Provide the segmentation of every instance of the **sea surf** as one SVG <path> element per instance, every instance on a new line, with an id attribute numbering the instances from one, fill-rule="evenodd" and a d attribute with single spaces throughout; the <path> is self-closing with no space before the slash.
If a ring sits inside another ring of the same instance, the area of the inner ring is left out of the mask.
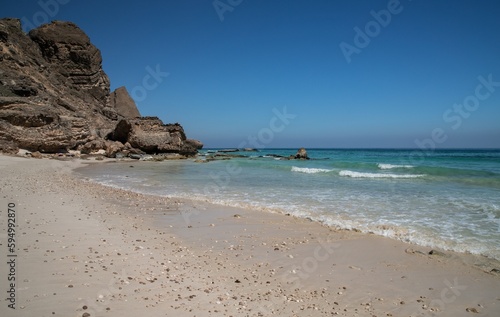
<path id="1" fill-rule="evenodd" d="M 292 149 L 266 149 L 255 152 L 239 152 L 228 160 L 215 160 L 208 163 L 200 163 L 193 160 L 186 160 L 155 162 L 132 162 L 121 162 L 93 165 L 77 170 L 81 174 L 101 184 L 147 194 L 183 198 L 224 205 L 284 213 L 311 219 L 336 228 L 353 229 L 385 236 L 423 246 L 483 255 L 500 260 L 500 150 L 437 150 L 415 156 L 415 150 L 308 149 L 310 160 L 291 160 L 285 159 L 297 151 Z M 200 152 L 200 159 L 217 153 L 217 148 Z"/>

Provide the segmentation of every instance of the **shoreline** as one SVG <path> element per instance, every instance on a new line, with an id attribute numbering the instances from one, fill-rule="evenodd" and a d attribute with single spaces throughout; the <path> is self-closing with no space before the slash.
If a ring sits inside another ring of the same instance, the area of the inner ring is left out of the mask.
<path id="1" fill-rule="evenodd" d="M 499 268 L 497 262 L 484 257 L 445 251 L 428 254 L 430 249 L 379 236 L 344 230 L 335 230 L 319 223 L 284 215 L 178 199 L 139 194 L 78 179 L 72 170 L 89 162 L 74 160 L 40 160 L 0 156 L 2 207 L 13 201 L 16 205 L 18 245 L 16 299 L 17 310 L 14 314 L 3 301 L 0 311 L 15 315 L 20 312 L 43 315 L 99 316 L 104 315 L 134 316 L 139 313 L 185 316 L 267 316 L 272 314 L 292 316 L 382 316 L 419 315 L 468 316 L 476 311 L 485 316 L 498 314 L 500 310 L 500 278 L 498 274 L 484 272 Z M 0 272 L 2 292 L 7 286 L 7 266 L 1 265 Z M 0 232 L 6 232 L 6 221 L 2 216 Z M 6 242 L 2 239 L 2 256 L 6 255 Z"/>
<path id="2" fill-rule="evenodd" d="M 240 185 L 237 180 L 233 183 L 232 178 L 239 178 L 222 168 L 216 169 L 209 167 L 198 166 L 198 173 L 204 173 L 206 184 L 201 176 L 196 183 L 188 184 L 181 179 L 177 182 L 169 177 L 155 177 L 153 182 L 149 182 L 149 177 L 143 178 L 140 173 L 133 172 L 139 170 L 148 173 L 155 171 L 161 174 L 165 170 L 173 168 L 171 164 L 180 169 L 189 168 L 195 168 L 197 160 L 190 160 L 182 162 L 150 163 L 143 162 L 130 165 L 136 169 L 129 169 L 129 164 L 135 161 L 119 160 L 109 160 L 109 169 L 110 177 L 106 179 L 100 178 L 100 173 L 108 174 L 108 168 L 100 167 L 77 170 L 82 175 L 111 188 L 119 188 L 149 195 L 150 194 L 214 204 L 216 206 L 226 206 L 295 216 L 317 222 L 337 230 L 349 230 L 386 237 L 409 244 L 438 250 L 485 257 L 496 261 L 500 261 L 500 255 L 495 245 L 475 243 L 474 237 L 481 239 L 478 235 L 465 238 L 465 243 L 460 243 L 461 232 L 457 232 L 457 240 L 447 232 L 443 232 L 429 220 L 423 220 L 431 227 L 427 230 L 412 225 L 411 220 L 418 222 L 427 215 L 411 217 L 410 221 L 378 222 L 376 217 L 386 218 L 386 213 L 371 214 L 369 218 L 357 211 L 367 208 L 354 202 L 348 206 L 354 206 L 348 215 L 345 210 L 340 210 L 346 205 L 342 203 L 338 206 L 340 213 L 336 213 L 334 209 L 327 210 L 315 203 L 314 198 L 308 205 L 296 200 L 276 199 L 259 199 L 247 199 L 255 195 L 260 195 L 255 189 L 256 184 L 243 194 L 243 199 L 239 199 L 238 194 L 232 189 Z M 338 176 L 342 179 L 341 174 L 333 168 L 328 169 L 305 167 L 298 167 L 292 165 L 287 167 L 293 172 L 300 177 L 305 169 L 308 173 L 319 174 L 328 171 L 328 175 Z M 473 229 L 469 224 L 474 224 L 474 220 L 457 223 L 449 219 L 451 226 L 464 226 L 464 230 Z M 227 164 L 227 170 L 242 164 L 240 160 L 235 160 Z M 415 208 L 424 209 L 428 206 L 415 202 Z M 120 174 L 131 178 L 124 181 L 120 181 Z M 337 205 L 335 201 L 330 200 L 325 206 Z M 439 215 L 442 210 L 439 206 L 429 206 L 438 208 L 435 214 Z M 218 195 L 219 190 L 224 193 L 227 189 L 227 195 Z M 280 192 L 280 197 L 287 197 L 286 193 Z M 344 192 L 344 195 L 350 195 L 354 192 Z M 476 226 L 482 227 L 483 223 L 478 222 Z M 142 186 L 142 181 L 146 182 L 147 186 Z M 249 176 L 252 172 L 248 171 L 245 175 Z M 453 213 L 448 213 L 449 217 L 453 217 Z M 376 197 L 374 203 L 380 202 Z M 447 219 L 437 219 L 442 220 L 446 223 Z M 394 209 L 399 206 L 393 204 Z M 292 209 L 289 205 L 297 207 Z M 203 188 L 205 194 L 201 194 Z M 355 180 L 349 182 L 354 184 Z M 392 168 L 398 165 L 391 165 Z M 163 182 L 162 186 L 157 185 Z M 385 165 L 379 163 L 375 165 Z M 135 185 L 129 185 L 139 182 Z"/>

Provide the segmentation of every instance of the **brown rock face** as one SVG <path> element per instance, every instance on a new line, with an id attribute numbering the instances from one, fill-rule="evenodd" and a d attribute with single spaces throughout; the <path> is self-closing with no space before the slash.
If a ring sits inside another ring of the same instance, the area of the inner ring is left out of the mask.
<path id="1" fill-rule="evenodd" d="M 36 29 L 31 30 L 29 35 L 32 40 L 37 43 L 45 60 L 52 64 L 52 67 L 58 74 L 72 82 L 75 88 L 80 89 L 85 89 L 89 95 L 100 101 L 106 103 L 109 94 L 110 84 L 107 76 L 102 69 L 102 59 L 100 51 L 93 45 L 87 35 L 73 23 L 67 22 L 56 21 L 49 24 L 43 25 Z"/>
<path id="2" fill-rule="evenodd" d="M 133 99 L 130 96 L 128 92 L 125 87 L 120 87 L 111 93 L 110 98 L 110 107 L 114 109 L 124 117 L 127 118 L 133 118 L 140 117 L 140 114 Z"/>
<path id="3" fill-rule="evenodd" d="M 49 153 L 65 151 L 76 149 L 93 150 L 100 147 L 113 155 L 121 147 L 118 143 L 106 141 L 107 136 L 113 132 L 118 122 L 124 118 L 134 118 L 140 116 L 135 104 L 124 87 L 119 88 L 111 94 L 109 79 L 102 69 L 102 59 L 100 51 L 91 43 L 87 35 L 73 23 L 57 21 L 44 25 L 30 31 L 28 35 L 23 32 L 19 19 L 0 19 L 0 151 L 15 152 L 20 148 Z M 187 142 L 181 126 L 178 134 L 165 128 L 169 135 L 163 134 L 152 128 L 133 136 L 141 140 L 134 144 L 161 151 L 182 151 L 193 147 L 192 143 Z M 149 131 L 153 134 L 149 137 L 145 134 Z M 161 123 L 157 126 L 165 126 Z"/>
<path id="4" fill-rule="evenodd" d="M 0 150 L 8 151 L 17 148 L 24 148 L 31 151 L 52 152 L 66 151 L 85 143 L 96 137 L 102 137 L 101 130 L 112 130 L 115 124 L 103 110 L 109 95 L 109 80 L 102 70 L 100 52 L 89 41 L 88 37 L 71 22 L 55 22 L 31 31 L 29 37 L 22 31 L 20 21 L 16 19 L 1 19 L 0 24 Z"/>
<path id="5" fill-rule="evenodd" d="M 124 143 L 128 143 L 133 147 L 141 150 L 147 153 L 178 153 L 186 155 L 192 155 L 198 152 L 196 151 L 202 148 L 203 144 L 199 141 L 187 139 L 183 129 L 178 123 L 172 124 L 164 124 L 158 117 L 144 117 L 133 119 L 123 119 L 117 125 L 112 135 L 112 139 Z"/>

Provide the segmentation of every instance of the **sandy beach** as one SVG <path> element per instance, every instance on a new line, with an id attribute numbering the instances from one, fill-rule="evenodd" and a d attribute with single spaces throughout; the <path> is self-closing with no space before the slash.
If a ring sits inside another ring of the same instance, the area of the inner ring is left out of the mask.
<path id="1" fill-rule="evenodd" d="M 0 233 L 0 290 L 3 294 L 0 316 L 306 316 L 500 316 L 500 267 L 497 262 L 483 257 L 436 250 L 429 255 L 430 249 L 374 235 L 330 228 L 314 222 L 285 215 L 233 208 L 171 198 L 142 195 L 99 185 L 76 177 L 72 170 L 84 164 L 110 164 L 96 161 L 36 159 L 0 156 Z M 14 230 L 8 231 L 9 223 L 16 221 Z"/>

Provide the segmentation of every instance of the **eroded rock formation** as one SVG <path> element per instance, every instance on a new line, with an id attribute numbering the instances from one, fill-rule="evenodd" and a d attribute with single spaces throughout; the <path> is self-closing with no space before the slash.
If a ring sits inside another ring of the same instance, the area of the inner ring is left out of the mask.
<path id="1" fill-rule="evenodd" d="M 123 143 L 128 143 L 134 148 L 138 148 L 147 153 L 178 153 L 186 155 L 192 155 L 196 153 L 198 149 L 201 149 L 203 145 L 199 141 L 187 139 L 183 129 L 181 125 L 177 123 L 173 124 L 164 124 L 158 117 L 144 117 L 133 119 L 123 119 L 117 124 L 116 128 L 111 136 L 112 139 Z"/>
<path id="2" fill-rule="evenodd" d="M 117 124 L 123 119 L 131 119 L 141 116 L 135 104 L 123 86 L 111 93 L 109 80 L 102 68 L 102 59 L 100 51 L 90 41 L 89 37 L 73 23 L 57 21 L 43 25 L 26 34 L 22 31 L 20 19 L 0 19 L 0 151 L 15 152 L 20 148 L 44 153 L 64 152 L 71 150 L 91 151 L 101 149 L 111 156 L 121 149 L 135 150 L 132 145 L 145 152 L 178 152 L 193 154 L 192 149 L 201 147 L 201 143 L 186 139 L 183 129 L 180 125 L 165 125 L 157 118 L 155 124 L 148 127 L 141 125 L 141 130 L 133 129 L 130 136 L 132 146 L 124 146 L 128 139 L 107 140 L 117 131 Z M 150 122 L 149 118 L 138 122 Z M 153 127 L 159 127 L 158 132 Z"/>

